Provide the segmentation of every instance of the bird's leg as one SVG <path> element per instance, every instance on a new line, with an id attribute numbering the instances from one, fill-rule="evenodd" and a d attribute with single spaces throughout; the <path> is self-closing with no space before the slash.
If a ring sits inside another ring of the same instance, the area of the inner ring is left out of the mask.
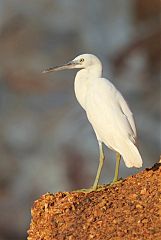
<path id="1" fill-rule="evenodd" d="M 84 189 L 76 190 L 76 192 L 82 192 L 87 193 L 97 190 L 99 178 L 100 178 L 101 170 L 103 165 L 104 159 L 105 158 L 104 155 L 103 146 L 102 141 L 101 143 L 98 139 L 99 149 L 99 155 L 100 153 L 99 161 L 99 165 L 98 167 L 96 176 L 93 186 L 87 189 Z"/>
<path id="2" fill-rule="evenodd" d="M 115 173 L 114 177 L 113 182 L 114 183 L 118 181 L 119 169 L 121 156 L 117 151 L 116 156 L 116 162 Z"/>
<path id="3" fill-rule="evenodd" d="M 93 190 L 96 190 L 97 188 L 98 183 L 100 176 L 102 168 L 104 161 L 104 157 L 105 159 L 104 155 L 103 146 L 102 142 L 98 141 L 99 145 L 99 151 L 100 155 L 99 160 L 99 165 L 97 171 L 96 177 L 94 183 L 92 187 Z"/>

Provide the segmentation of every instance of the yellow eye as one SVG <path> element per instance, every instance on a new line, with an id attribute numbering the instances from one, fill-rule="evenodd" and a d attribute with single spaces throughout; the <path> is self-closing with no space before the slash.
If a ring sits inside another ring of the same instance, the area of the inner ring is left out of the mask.
<path id="1" fill-rule="evenodd" d="M 82 58 L 81 57 L 80 62 L 84 62 L 84 58 Z"/>

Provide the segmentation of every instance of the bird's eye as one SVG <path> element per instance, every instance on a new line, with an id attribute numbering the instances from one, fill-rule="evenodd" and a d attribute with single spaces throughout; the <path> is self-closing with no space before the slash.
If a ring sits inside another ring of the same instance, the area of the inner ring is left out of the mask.
<path id="1" fill-rule="evenodd" d="M 81 58 L 80 61 L 81 63 L 84 62 L 84 58 Z"/>

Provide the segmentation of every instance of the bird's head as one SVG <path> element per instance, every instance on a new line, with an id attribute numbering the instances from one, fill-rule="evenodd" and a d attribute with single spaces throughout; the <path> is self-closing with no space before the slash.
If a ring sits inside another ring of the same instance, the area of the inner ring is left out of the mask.
<path id="1" fill-rule="evenodd" d="M 75 58 L 71 61 L 61 66 L 52 67 L 47 69 L 43 71 L 43 73 L 47 73 L 50 72 L 63 70 L 68 69 L 80 69 L 87 68 L 93 66 L 100 65 L 100 66 L 102 65 L 100 61 L 95 55 L 89 54 L 84 54 L 80 55 Z"/>

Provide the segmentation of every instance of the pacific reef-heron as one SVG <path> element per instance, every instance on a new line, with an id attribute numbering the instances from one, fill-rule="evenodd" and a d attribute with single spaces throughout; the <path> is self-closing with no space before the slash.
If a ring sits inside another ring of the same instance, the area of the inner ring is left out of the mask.
<path id="1" fill-rule="evenodd" d="M 96 190 L 97 188 L 105 156 L 104 155 L 103 144 L 116 152 L 116 164 L 114 177 L 113 182 L 118 181 L 119 168 L 121 155 L 126 165 L 129 168 L 133 167 L 140 168 L 142 165 L 142 159 L 140 154 L 136 146 L 136 129 L 134 120 L 133 115 L 126 102 L 122 95 L 110 81 L 102 77 L 102 64 L 100 60 L 94 55 L 90 54 L 83 54 L 78 56 L 71 61 L 61 66 L 53 67 L 47 69 L 42 72 L 45 73 L 62 70 L 69 69 L 80 69 L 76 74 L 74 86 L 76 98 L 82 107 L 85 111 L 88 119 L 92 126 L 96 135 L 98 141 L 100 157 L 99 158 L 99 164 L 96 175 L 94 183 L 91 189 Z"/>

